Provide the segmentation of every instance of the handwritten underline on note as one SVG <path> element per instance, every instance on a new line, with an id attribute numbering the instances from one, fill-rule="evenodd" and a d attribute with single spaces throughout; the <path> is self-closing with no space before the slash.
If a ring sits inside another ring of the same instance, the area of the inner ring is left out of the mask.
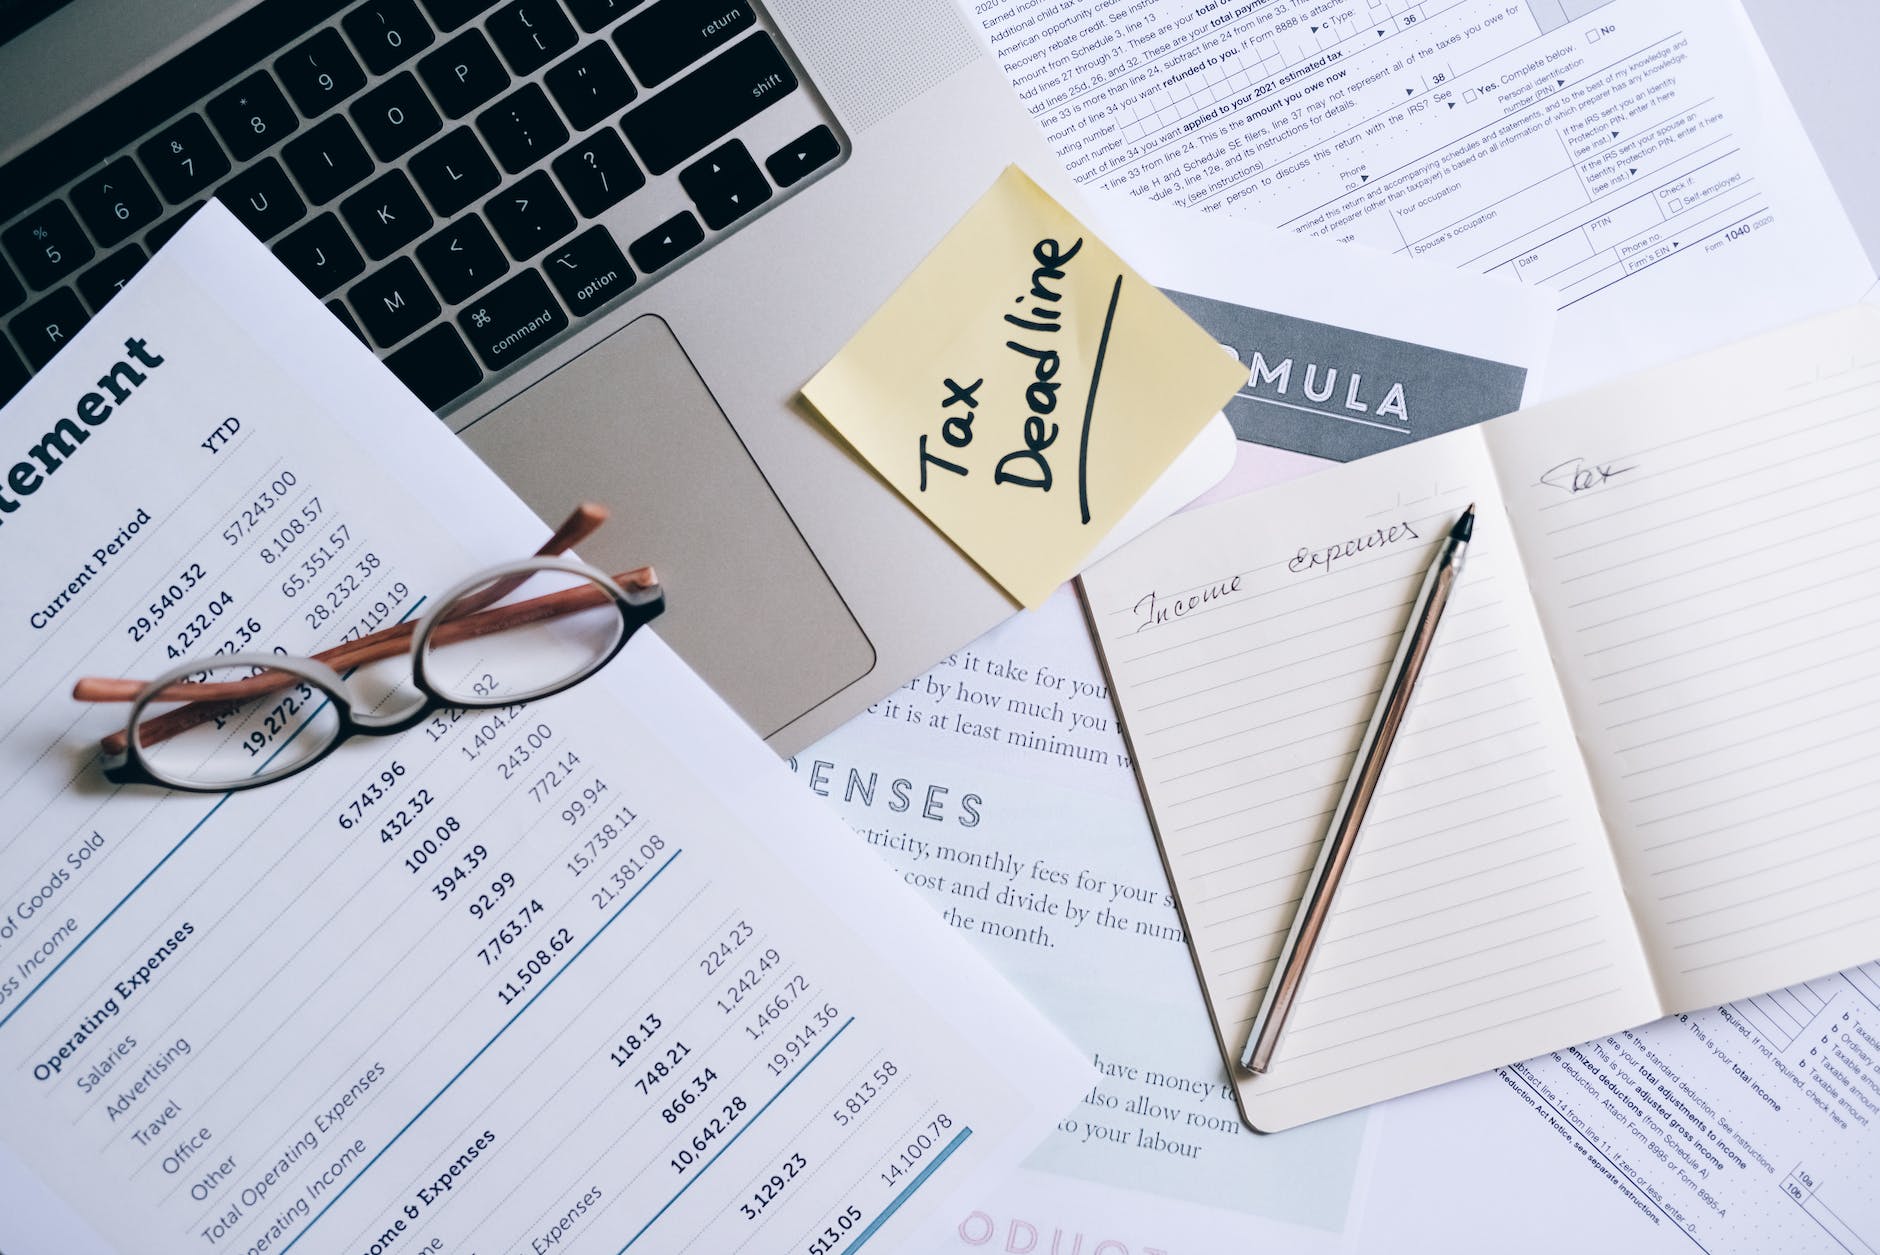
<path id="1" fill-rule="evenodd" d="M 1328 412 L 1251 393 L 1241 392 L 1236 394 L 1236 398 L 1296 411 L 1341 422 L 1353 423 L 1390 432 L 1408 438 L 1413 434 L 1402 426 Z"/>
<path id="2" fill-rule="evenodd" d="M 1121 273 L 1115 279 L 1102 330 L 1096 351 L 1087 396 L 1080 443 L 1078 468 L 1080 513 L 1082 523 L 1087 526 L 1091 521 L 1088 493 L 1088 458 L 1091 426 L 1102 372 L 1124 279 Z"/>

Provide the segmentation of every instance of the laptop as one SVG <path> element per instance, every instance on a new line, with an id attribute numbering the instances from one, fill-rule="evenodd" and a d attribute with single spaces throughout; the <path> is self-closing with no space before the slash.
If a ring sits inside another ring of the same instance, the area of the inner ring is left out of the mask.
<path id="1" fill-rule="evenodd" d="M 780 752 L 795 752 L 1013 611 L 1003 593 L 821 427 L 796 394 L 1011 160 L 1070 196 L 1042 140 L 954 0 L 908 0 L 891 6 L 816 0 L 172 0 L 0 0 L 0 401 L 14 393 L 207 197 L 216 196 L 545 518 L 587 498 L 612 505 L 618 523 L 582 555 L 610 570 L 654 563 L 670 596 L 660 633 Z M 1199 467 L 1191 497 L 1226 467 Z"/>

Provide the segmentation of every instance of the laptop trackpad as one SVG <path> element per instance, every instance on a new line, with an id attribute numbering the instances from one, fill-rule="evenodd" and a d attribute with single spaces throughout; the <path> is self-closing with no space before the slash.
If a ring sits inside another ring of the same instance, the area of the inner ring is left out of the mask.
<path id="1" fill-rule="evenodd" d="M 767 737 L 873 668 L 874 651 L 663 319 L 643 316 L 468 427 L 461 436 L 543 519 L 553 522 L 583 498 L 609 505 L 614 518 L 579 554 L 609 572 L 653 564 L 667 594 L 667 611 L 653 626 L 759 733 Z"/>

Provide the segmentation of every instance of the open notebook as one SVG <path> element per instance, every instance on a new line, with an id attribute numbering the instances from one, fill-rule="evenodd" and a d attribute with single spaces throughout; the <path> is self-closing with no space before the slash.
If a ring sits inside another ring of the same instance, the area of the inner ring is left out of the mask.
<path id="1" fill-rule="evenodd" d="M 1808 979 L 1879 956 L 1880 952 L 1880 312 L 1863 307 L 1561 402 L 1496 420 L 1175 518 L 1086 573 L 1082 583 L 1215 1025 L 1252 1127 L 1277 1130 L 1680 1012 Z M 1467 564 L 1270 1073 L 1254 1078 L 1237 1060 L 1434 546 L 1471 500 L 1480 514 Z"/>

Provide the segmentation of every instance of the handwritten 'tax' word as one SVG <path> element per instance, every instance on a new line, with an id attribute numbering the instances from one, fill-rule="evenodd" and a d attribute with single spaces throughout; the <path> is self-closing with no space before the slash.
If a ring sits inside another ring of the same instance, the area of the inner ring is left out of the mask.
<path id="1" fill-rule="evenodd" d="M 1055 412 L 1061 359 L 1057 351 L 1008 340 L 1004 347 L 1031 361 L 1032 378 L 1023 391 L 1028 414 L 1022 428 L 1023 447 L 1001 457 L 994 467 L 993 480 L 996 485 L 1011 484 L 1049 492 L 1054 478 L 1045 453 L 1058 438 L 1059 426 L 1048 418 Z M 1028 332 L 1051 335 L 1060 332 L 1062 311 L 1053 306 L 1061 300 L 1066 268 L 1085 244 L 1081 237 L 1066 249 L 1056 239 L 1040 239 L 1031 250 L 1037 265 L 1032 272 L 1029 296 L 1034 303 L 1025 317 L 1007 313 L 1003 321 Z M 949 447 L 963 449 L 971 445 L 979 401 L 975 394 L 985 378 L 963 387 L 950 377 L 942 381 L 947 393 L 941 404 L 943 412 L 959 404 L 965 409 L 947 415 L 940 436 Z M 927 432 L 919 438 L 920 491 L 926 492 L 930 465 L 964 478 L 970 474 L 969 468 L 929 450 Z M 1060 283 L 1060 291 L 1046 286 L 1047 281 Z M 1023 304 L 1027 295 L 1019 295 L 1013 302 Z"/>
<path id="2" fill-rule="evenodd" d="M 1638 468 L 1634 467 L 1616 467 L 1611 464 L 1588 464 L 1584 459 L 1576 458 L 1559 464 L 1545 472 L 1539 479 L 1540 484 L 1558 489 L 1572 495 L 1588 491 L 1601 486 L 1619 476 Z"/>

